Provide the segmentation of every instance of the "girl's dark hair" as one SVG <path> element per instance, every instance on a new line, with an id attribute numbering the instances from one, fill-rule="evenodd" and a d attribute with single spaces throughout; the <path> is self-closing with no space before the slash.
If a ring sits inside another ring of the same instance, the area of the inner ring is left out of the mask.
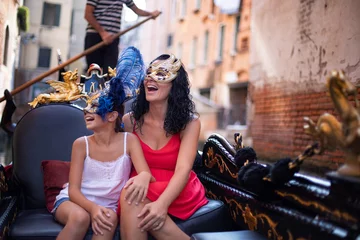
<path id="1" fill-rule="evenodd" d="M 123 105 L 119 105 L 121 106 L 114 107 L 114 111 L 117 111 L 118 112 L 118 116 L 116 120 L 115 127 L 115 132 L 124 132 L 122 121 L 122 117 L 124 113 L 124 107 Z"/>
<path id="2" fill-rule="evenodd" d="M 178 72 L 177 77 L 170 83 L 172 84 L 168 99 L 168 107 L 164 123 L 164 129 L 166 133 L 172 135 L 178 133 L 184 129 L 189 122 L 193 119 L 194 115 L 199 115 L 195 110 L 195 105 L 190 94 L 190 89 L 188 77 L 187 73 L 182 65 Z M 133 114 L 131 115 L 136 122 L 136 128 L 140 128 L 140 131 L 144 121 L 143 115 L 149 111 L 149 103 L 146 99 L 145 93 L 144 82 L 141 82 L 139 94 L 135 100 L 132 105 Z M 167 54 L 163 54 L 158 57 L 151 62 L 153 62 L 156 60 L 165 60 L 171 56 Z"/>

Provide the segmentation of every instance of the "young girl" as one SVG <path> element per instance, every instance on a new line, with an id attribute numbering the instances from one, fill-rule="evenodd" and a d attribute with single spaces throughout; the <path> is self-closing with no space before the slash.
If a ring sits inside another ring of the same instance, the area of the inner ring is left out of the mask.
<path id="1" fill-rule="evenodd" d="M 118 222 L 117 209 L 118 198 L 123 187 L 127 188 L 127 201 L 138 203 L 145 200 L 149 183 L 151 179 L 150 171 L 146 163 L 138 138 L 130 133 L 124 133 L 120 125 L 124 109 L 122 105 L 127 95 L 135 91 L 136 85 L 144 78 L 143 64 L 140 53 L 137 49 L 130 47 L 123 52 L 118 62 L 117 69 L 117 74 L 104 89 L 88 100 L 88 105 L 84 110 L 84 117 L 87 129 L 94 131 L 94 135 L 77 138 L 73 144 L 70 169 L 69 184 L 60 192 L 55 201 L 53 213 L 57 221 L 65 225 L 57 239 L 83 239 L 86 234 L 90 224 L 94 233 L 93 239 L 112 239 Z M 129 179 L 131 168 L 131 160 L 138 174 L 135 178 Z"/>

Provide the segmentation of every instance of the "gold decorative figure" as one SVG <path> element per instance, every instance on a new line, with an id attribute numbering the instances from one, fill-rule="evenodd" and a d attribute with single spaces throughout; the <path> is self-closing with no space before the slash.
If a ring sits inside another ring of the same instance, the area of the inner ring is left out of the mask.
<path id="1" fill-rule="evenodd" d="M 64 102 L 73 101 L 83 97 L 87 98 L 88 96 L 81 93 L 82 89 L 81 85 L 77 82 L 78 76 L 78 72 L 76 68 L 74 72 L 69 71 L 62 73 L 64 82 L 54 80 L 50 80 L 46 82 L 52 87 L 54 88 L 56 92 L 48 94 L 49 93 L 44 93 L 39 95 L 31 102 L 28 104 L 34 108 L 39 104 L 43 104 L 53 102 Z"/>
<path id="2" fill-rule="evenodd" d="M 242 134 L 240 133 L 235 133 L 234 136 L 235 145 L 234 147 L 236 151 L 240 149 L 244 148 L 243 142 L 242 139 Z"/>
<path id="3" fill-rule="evenodd" d="M 321 142 L 317 153 L 321 154 L 326 150 L 334 151 L 339 146 L 345 153 L 345 164 L 338 169 L 337 173 L 341 175 L 360 177 L 360 116 L 359 112 L 360 110 L 357 95 L 357 88 L 348 80 L 343 71 L 332 71 L 330 76 L 327 80 L 327 87 L 332 101 L 339 115 L 341 122 L 338 121 L 333 115 L 326 113 L 320 116 L 316 124 L 306 116 L 304 119 L 306 123 L 304 126 L 305 133 L 310 135 Z M 348 100 L 349 95 L 353 95 L 355 102 L 355 107 Z"/>
<path id="4" fill-rule="evenodd" d="M 111 67 L 108 67 L 108 71 L 109 77 L 115 77 L 116 75 L 116 68 L 112 69 Z"/>

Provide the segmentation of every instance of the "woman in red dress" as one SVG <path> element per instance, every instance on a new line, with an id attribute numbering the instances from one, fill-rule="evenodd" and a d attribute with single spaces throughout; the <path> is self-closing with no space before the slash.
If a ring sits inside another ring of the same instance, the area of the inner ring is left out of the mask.
<path id="1" fill-rule="evenodd" d="M 126 131 L 132 132 L 139 138 L 145 157 L 155 181 L 150 183 L 146 200 L 142 201 L 133 197 L 137 193 L 130 193 L 127 188 L 122 191 L 120 199 L 121 211 L 121 239 L 125 240 L 132 239 L 147 239 L 148 232 L 157 239 L 189 239 L 190 237 L 180 230 L 168 215 L 171 215 L 184 220 L 190 217 L 195 211 L 208 202 L 205 196 L 205 190 L 192 168 L 196 154 L 200 127 L 200 121 L 191 98 L 188 77 L 179 59 L 176 59 L 174 55 L 161 55 L 149 64 L 144 82 L 140 85 L 140 92 L 133 105 L 133 111 L 123 117 Z M 131 176 L 137 175 L 134 170 Z"/>

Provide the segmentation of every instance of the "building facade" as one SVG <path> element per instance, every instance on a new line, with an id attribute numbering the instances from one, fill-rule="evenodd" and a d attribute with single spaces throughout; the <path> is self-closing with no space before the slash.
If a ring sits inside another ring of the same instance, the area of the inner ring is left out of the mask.
<path id="1" fill-rule="evenodd" d="M 55 67 L 59 64 L 57 50 L 61 52 L 66 59 L 68 56 L 69 48 L 70 40 L 69 42 L 72 14 L 73 4 L 73 0 L 25 0 L 24 5 L 28 7 L 30 11 L 30 28 L 27 34 L 22 37 L 20 55 L 19 70 L 16 79 L 16 85 L 19 85 L 34 78 L 50 69 Z M 17 102 L 20 104 L 24 104 L 38 94 L 41 90 L 41 83 L 34 85 L 17 96 Z M 58 74 L 56 73 L 43 80 L 58 79 Z"/>
<path id="2" fill-rule="evenodd" d="M 2 0 L 0 3 L 0 95 L 3 96 L 4 90 L 7 89 L 11 91 L 14 87 L 14 81 L 15 69 L 17 68 L 18 60 L 20 33 L 17 22 L 18 20 L 17 15 L 18 11 L 18 7 L 22 5 L 22 1 L 6 0 Z M 2 113 L 4 102 L 0 106 L 0 116 Z"/>
<path id="3" fill-rule="evenodd" d="M 260 0 L 253 0 L 251 24 L 251 44 L 249 94 L 250 103 L 248 121 L 253 144 L 259 158 L 275 161 L 283 157 L 296 158 L 313 140 L 304 133 L 303 125 L 304 125 L 303 117 L 308 115 L 315 123 L 320 115 L 327 112 L 339 117 L 329 96 L 326 92 L 326 79 L 332 69 L 344 69 L 351 82 L 357 86 L 360 81 L 360 24 L 360 14 L 359 16 L 360 2 L 356 0 L 342 1 L 331 0 L 325 1 L 304 0 L 300 1 L 294 0 L 287 1 L 275 0 L 264 1 Z M 315 156 L 305 161 L 304 165 L 319 173 L 332 169 L 336 169 L 343 161 L 344 157 L 341 151 L 328 152 L 321 156 Z"/>

